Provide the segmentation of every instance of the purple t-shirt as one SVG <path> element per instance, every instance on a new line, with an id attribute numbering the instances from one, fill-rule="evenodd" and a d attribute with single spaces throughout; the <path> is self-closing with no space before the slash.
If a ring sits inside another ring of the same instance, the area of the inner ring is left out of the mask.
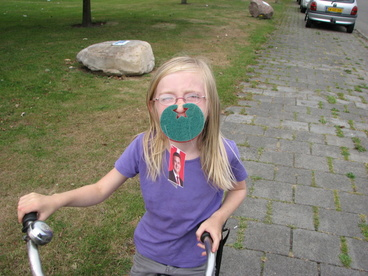
<path id="1" fill-rule="evenodd" d="M 156 181 L 152 181 L 147 175 L 147 167 L 144 160 L 143 147 L 143 138 L 144 134 L 140 134 L 127 148 L 115 164 L 115 168 L 123 175 L 127 177 L 133 177 L 139 173 L 141 189 L 146 211 L 135 231 L 134 238 L 137 251 L 144 256 L 162 264 L 178 267 L 196 267 L 206 263 L 206 257 L 201 256 L 203 250 L 197 246 L 196 233 L 198 224 L 210 217 L 221 205 L 224 192 L 211 186 L 201 168 L 200 158 L 185 161 L 184 187 L 175 186 L 168 179 L 168 170 L 160 175 Z M 226 139 L 225 146 L 237 182 L 246 179 L 247 173 L 239 158 L 238 150 L 234 142 Z M 166 151 L 165 166 L 168 167 L 169 151 Z"/>

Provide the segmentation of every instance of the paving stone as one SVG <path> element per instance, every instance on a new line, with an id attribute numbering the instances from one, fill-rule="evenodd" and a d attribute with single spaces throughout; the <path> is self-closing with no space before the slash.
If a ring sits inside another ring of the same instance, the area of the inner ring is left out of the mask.
<path id="1" fill-rule="evenodd" d="M 254 116 L 247 115 L 235 114 L 231 114 L 227 116 L 226 117 L 225 122 L 234 123 L 249 124 L 253 122 Z"/>
<path id="2" fill-rule="evenodd" d="M 292 140 L 293 138 L 293 131 L 291 130 L 285 130 L 272 127 L 270 128 L 269 128 L 265 131 L 264 136 L 268 137 L 272 137 L 278 139 L 283 139 Z"/>
<path id="3" fill-rule="evenodd" d="M 362 163 L 368 163 L 368 154 L 365 152 L 359 152 L 355 150 L 352 150 L 350 151 L 349 160 Z"/>
<path id="4" fill-rule="evenodd" d="M 348 238 L 347 239 L 348 249 L 348 253 L 352 260 L 351 267 L 353 268 L 365 270 L 367 273 L 368 271 L 368 242 L 366 241 L 359 240 Z"/>
<path id="5" fill-rule="evenodd" d="M 355 146 L 351 138 L 343 138 L 333 135 L 326 135 L 326 141 L 328 145 L 330 145 L 342 147 L 342 146 L 350 148 L 354 148 Z"/>
<path id="6" fill-rule="evenodd" d="M 320 272 L 321 272 L 320 276 L 367 276 L 368 274 L 368 272 L 361 271 L 350 269 L 343 267 L 336 266 L 325 264 L 321 264 L 320 268 Z"/>
<path id="7" fill-rule="evenodd" d="M 313 143 L 325 144 L 325 139 L 324 135 L 310 132 L 298 131 L 295 136 L 295 141 L 303 141 Z"/>
<path id="8" fill-rule="evenodd" d="M 267 205 L 268 201 L 264 199 L 257 199 L 249 197 L 247 197 L 244 201 L 234 213 L 234 216 L 239 216 L 247 218 L 256 219 L 262 221 L 265 217 L 267 213 Z"/>
<path id="9" fill-rule="evenodd" d="M 243 160 L 247 160 L 258 161 L 260 156 L 259 157 L 259 152 L 257 148 L 251 147 L 253 148 L 249 147 L 239 146 L 238 144 L 239 153 L 241 157 Z"/>
<path id="10" fill-rule="evenodd" d="M 319 106 L 319 101 L 305 100 L 297 100 L 297 105 L 300 106 L 305 106 L 309 107 L 318 108 Z"/>
<path id="11" fill-rule="evenodd" d="M 353 192 L 353 186 L 350 179 L 345 175 L 343 175 L 332 173 L 320 172 L 316 171 L 315 174 L 315 183 L 317 187 L 321 187 L 326 189 L 344 191 L 349 192 Z"/>
<path id="12" fill-rule="evenodd" d="M 366 132 L 356 130 L 348 129 L 344 128 L 343 130 L 342 128 L 342 131 L 345 137 L 352 137 L 365 138 L 368 136 L 364 133 Z"/>
<path id="13" fill-rule="evenodd" d="M 248 136 L 247 139 L 247 143 L 252 147 L 258 148 L 261 149 L 266 149 L 274 151 L 278 150 L 278 139 L 266 137 L 254 136 Z"/>
<path id="14" fill-rule="evenodd" d="M 348 212 L 362 214 L 368 215 L 368 196 L 364 195 L 357 194 L 353 194 L 342 192 L 338 194 L 340 195 L 339 196 L 342 210 Z"/>
<path id="15" fill-rule="evenodd" d="M 311 185 L 312 183 L 312 174 L 310 170 L 300 169 L 290 167 L 276 166 L 275 173 L 276 171 L 275 179 L 276 181 L 294 184 L 307 185 Z"/>
<path id="16" fill-rule="evenodd" d="M 266 164 L 257 162 L 249 161 L 245 161 L 244 164 L 249 176 L 252 177 L 259 177 L 263 179 L 269 180 L 273 180 L 274 176 L 275 166 L 271 164 Z"/>
<path id="17" fill-rule="evenodd" d="M 324 126 L 322 125 L 312 124 L 310 127 L 310 131 L 319 134 L 324 134 L 335 135 L 336 133 L 336 129 L 333 127 Z"/>
<path id="18" fill-rule="evenodd" d="M 313 115 L 305 114 L 300 114 L 297 116 L 297 120 L 301 122 L 304 122 L 309 124 L 310 123 L 318 124 L 320 121 L 322 119 Z"/>
<path id="19" fill-rule="evenodd" d="M 356 176 L 361 177 L 367 177 L 367 169 L 364 164 L 359 162 L 355 162 L 340 160 L 333 160 L 333 164 L 334 172 L 339 173 L 337 174 L 342 174 L 346 175 L 348 173 L 352 173 Z"/>
<path id="20" fill-rule="evenodd" d="M 283 152 L 289 152 L 305 154 L 311 154 L 310 144 L 306 142 L 292 141 L 285 140 L 281 140 L 280 143 L 280 150 Z"/>
<path id="21" fill-rule="evenodd" d="M 276 165 L 293 166 L 294 161 L 293 155 L 292 153 L 282 152 L 263 152 L 259 160 L 259 161 L 267 163 L 271 163 Z"/>
<path id="22" fill-rule="evenodd" d="M 227 220 L 226 224 L 226 228 L 230 229 L 230 233 L 228 237 L 228 239 L 226 245 L 230 246 L 234 246 L 233 245 L 237 240 L 238 235 L 240 235 L 239 231 L 240 227 L 240 218 L 238 217 L 232 216 Z"/>
<path id="23" fill-rule="evenodd" d="M 319 276 L 318 266 L 316 262 L 312 262 L 290 257 L 283 256 L 274 254 L 266 254 L 266 260 L 264 263 L 264 275 L 296 276 L 297 275 L 302 276 L 300 275 L 307 276 Z"/>
<path id="24" fill-rule="evenodd" d="M 342 154 L 341 153 L 341 148 L 336 146 L 332 146 L 320 144 L 314 144 L 310 147 L 312 147 L 312 150 L 311 151 L 313 156 L 326 156 L 338 159 L 342 159 L 344 158 Z"/>
<path id="25" fill-rule="evenodd" d="M 336 236 L 326 234 L 314 231 L 310 231 L 301 229 L 295 229 L 293 232 L 293 245 L 292 249 L 295 257 L 306 259 L 308 260 L 320 262 L 337 265 L 342 265 L 339 258 L 340 250 L 340 238 Z"/>
<path id="26" fill-rule="evenodd" d="M 364 238 L 361 232 L 359 225 L 361 222 L 359 215 L 355 214 L 338 211 L 324 209 L 320 207 L 319 212 L 319 225 L 318 229 L 319 231 L 331 233 L 336 235 L 360 238 Z"/>
<path id="27" fill-rule="evenodd" d="M 241 108 L 246 107 L 250 107 L 257 106 L 258 104 L 257 102 L 253 101 L 240 100 L 240 101 L 237 102 L 237 103 L 240 107 Z"/>
<path id="28" fill-rule="evenodd" d="M 303 122 L 299 122 L 287 120 L 286 120 L 282 122 L 282 127 L 288 129 L 296 130 L 301 131 L 307 131 L 309 130 L 309 126 L 308 123 Z"/>
<path id="29" fill-rule="evenodd" d="M 238 144 L 244 144 L 249 134 L 256 135 L 263 135 L 264 131 L 263 127 L 242 124 L 229 122 L 227 122 L 223 124 L 222 123 L 221 130 L 225 137 L 226 137 L 233 140 Z"/>
<path id="30" fill-rule="evenodd" d="M 300 168 L 313 170 L 318 171 L 322 171 L 327 172 L 329 171 L 329 167 L 327 163 L 327 159 L 324 157 L 320 157 L 302 154 L 295 154 L 295 167 Z"/>
<path id="31" fill-rule="evenodd" d="M 260 251 L 283 254 L 284 255 L 288 255 L 290 247 L 290 235 L 291 231 L 289 227 L 283 226 L 260 223 L 259 222 L 247 221 L 247 227 L 245 231 L 245 235 L 244 244 L 245 248 Z"/>
<path id="32" fill-rule="evenodd" d="M 262 117 L 256 116 L 254 120 L 254 124 L 257 125 L 273 127 L 279 127 L 281 126 L 281 122 L 280 119 L 275 119 L 267 117 Z"/>
<path id="33" fill-rule="evenodd" d="M 222 262 L 221 266 L 220 275 L 231 276 L 244 276 L 245 271 L 247 275 L 261 275 L 261 259 L 264 253 L 250 250 L 238 250 L 225 246 L 224 248 Z"/>
<path id="34" fill-rule="evenodd" d="M 252 195 L 258 197 L 266 198 L 267 199 L 285 201 L 292 202 L 293 200 L 293 185 L 280 182 L 268 181 L 264 180 L 260 180 L 255 182 L 253 189 Z"/>
<path id="35" fill-rule="evenodd" d="M 313 210 L 311 206 L 284 203 L 280 202 L 272 202 L 272 222 L 278 224 L 289 226 L 294 226 L 299 228 L 303 228 L 307 229 L 314 230 L 313 215 Z"/>
<path id="36" fill-rule="evenodd" d="M 333 191 L 326 190 L 319 188 L 310 187 L 306 186 L 298 185 L 297 187 L 296 185 L 295 196 L 295 203 L 299 204 L 303 204 L 313 206 L 323 207 L 326 208 L 333 209 L 335 208 L 334 197 Z"/>
<path id="37" fill-rule="evenodd" d="M 359 177 L 354 179 L 354 183 L 356 187 L 356 192 L 361 193 L 367 195 L 368 195 L 368 179 L 366 178 L 361 178 Z"/>

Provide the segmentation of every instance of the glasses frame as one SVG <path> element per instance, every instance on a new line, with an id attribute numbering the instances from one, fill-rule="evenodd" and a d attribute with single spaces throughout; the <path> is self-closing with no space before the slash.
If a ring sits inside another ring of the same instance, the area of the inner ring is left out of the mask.
<path id="1" fill-rule="evenodd" d="M 155 98 L 151 100 L 154 102 L 159 102 L 161 105 L 166 106 L 175 105 L 179 99 L 181 99 L 185 102 L 183 103 L 187 103 L 186 98 L 185 100 L 185 96 L 183 97 L 178 97 L 172 96 L 175 98 L 175 102 L 170 104 L 165 104 L 160 101 L 160 98 Z M 198 94 L 198 102 L 192 104 L 197 104 L 201 102 L 203 100 L 201 99 L 206 99 L 206 96 L 199 96 Z"/>

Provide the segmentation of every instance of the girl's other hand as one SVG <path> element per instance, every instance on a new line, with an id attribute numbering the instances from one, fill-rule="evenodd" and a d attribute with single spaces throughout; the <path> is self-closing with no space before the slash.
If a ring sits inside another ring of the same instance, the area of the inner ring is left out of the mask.
<path id="1" fill-rule="evenodd" d="M 38 220 L 45 220 L 53 213 L 58 209 L 55 199 L 51 196 L 47 196 L 35 193 L 30 193 L 20 198 L 18 205 L 18 220 L 20 224 L 25 214 L 32 212 L 38 212 Z"/>
<path id="2" fill-rule="evenodd" d="M 213 241 L 212 249 L 210 250 L 214 253 L 217 252 L 222 236 L 222 228 L 223 226 L 222 222 L 217 219 L 213 216 L 208 219 L 202 223 L 196 232 L 197 240 L 200 241 L 201 236 L 204 232 L 208 232 L 210 235 Z M 200 242 L 198 245 L 199 247 L 205 249 L 204 244 Z M 206 255 L 205 251 L 202 255 Z"/>

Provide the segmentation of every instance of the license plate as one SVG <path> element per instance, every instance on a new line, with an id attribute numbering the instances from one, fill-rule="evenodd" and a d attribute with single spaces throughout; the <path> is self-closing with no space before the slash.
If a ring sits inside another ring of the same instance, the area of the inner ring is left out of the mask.
<path id="1" fill-rule="evenodd" d="M 328 12 L 341 13 L 342 13 L 343 9 L 344 8 L 329 7 L 327 9 Z"/>

